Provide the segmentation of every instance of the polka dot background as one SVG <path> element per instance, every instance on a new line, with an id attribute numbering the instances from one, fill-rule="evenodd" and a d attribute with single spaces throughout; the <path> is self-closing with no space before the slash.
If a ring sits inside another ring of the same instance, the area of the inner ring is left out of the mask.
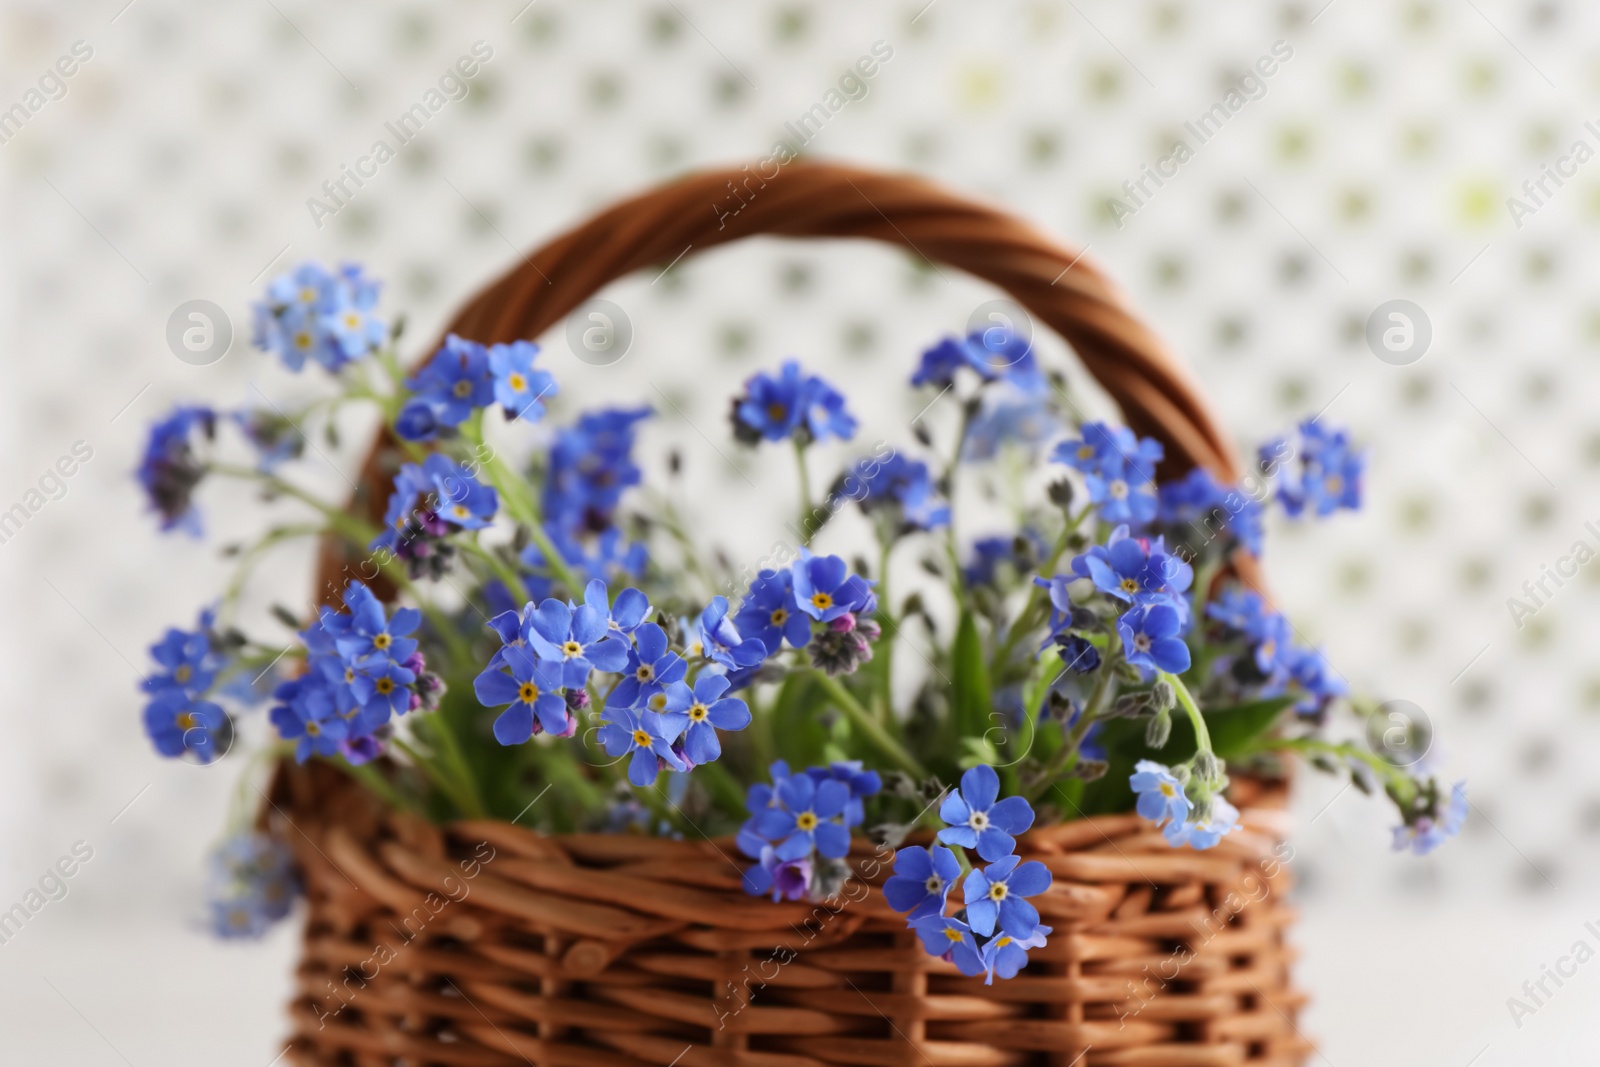
<path id="1" fill-rule="evenodd" d="M 616 198 L 701 165 L 758 160 L 876 44 L 893 54 L 810 140 L 806 154 L 924 173 L 1026 216 L 1106 265 L 1205 383 L 1242 449 L 1317 411 L 1371 444 L 1368 506 L 1359 516 L 1273 529 L 1269 577 L 1303 633 L 1357 689 L 1424 708 L 1442 771 L 1469 780 L 1474 807 L 1462 840 L 1425 861 L 1386 852 L 1388 811 L 1334 781 L 1307 774 L 1297 796 L 1305 978 L 1320 1000 L 1306 1019 L 1334 1062 L 1563 1062 L 1582 1028 L 1576 993 L 1551 983 L 1517 1028 L 1505 1002 L 1583 937 L 1600 836 L 1600 674 L 1593 648 L 1600 552 L 1600 429 L 1589 405 L 1600 383 L 1600 306 L 1591 292 L 1600 187 L 1600 60 L 1595 12 L 1575 3 L 1292 3 L 1240 6 L 1089 0 L 859 4 L 524 0 L 421 4 L 111 0 L 73 6 L 13 3 L 0 14 L 0 337 L 0 511 L 23 500 L 62 455 L 92 454 L 0 549 L 6 744 L 0 746 L 0 910 L 81 840 L 94 857 L 0 952 L 0 991 L 23 1011 L 19 1049 L 71 1048 L 83 1063 L 261 1062 L 276 1054 L 293 933 L 255 949 L 217 949 L 196 932 L 204 851 L 240 794 L 232 771 L 161 764 L 141 736 L 135 687 L 149 641 L 204 603 L 232 570 L 212 549 L 258 524 L 262 502 L 223 486 L 206 486 L 207 544 L 157 535 L 129 476 L 149 423 L 179 399 L 289 406 L 315 394 L 315 376 L 291 377 L 248 346 L 247 304 L 271 275 L 303 258 L 358 259 L 388 282 L 383 308 L 406 313 L 413 352 L 467 295 L 545 238 Z M 722 457 L 726 400 L 746 374 L 793 354 L 849 388 L 869 439 L 902 440 L 924 399 L 898 388 L 918 351 L 995 293 L 974 281 L 877 247 L 754 240 L 609 287 L 636 330 L 629 356 L 610 368 L 579 363 L 556 328 L 544 341 L 563 389 L 558 418 L 594 403 L 652 403 L 661 414 L 645 441 L 650 464 L 681 446 L 697 498 L 734 559 L 759 557 L 792 493 L 789 468 L 765 455 Z M 488 55 L 466 88 L 332 211 L 307 206 L 372 148 L 474 46 Z M 172 310 L 194 298 L 225 308 L 236 335 L 226 358 L 204 367 L 176 360 L 164 340 Z M 1432 337 L 1422 358 L 1394 366 L 1368 344 L 1368 317 L 1392 299 L 1418 307 Z M 346 490 L 369 426 L 353 417 L 302 463 L 303 482 L 334 498 Z M 258 605 L 304 603 L 309 560 L 285 551 L 250 586 Z M 16 102 L 28 115 L 13 133 L 3 110 Z M 167 995 L 127 977 L 162 973 Z"/>

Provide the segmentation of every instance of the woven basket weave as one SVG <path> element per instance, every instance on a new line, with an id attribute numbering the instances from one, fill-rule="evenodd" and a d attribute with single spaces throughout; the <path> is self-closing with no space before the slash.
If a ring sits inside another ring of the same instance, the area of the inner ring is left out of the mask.
<path id="1" fill-rule="evenodd" d="M 744 862 L 729 842 L 683 842 L 623 835 L 540 836 L 508 822 L 462 821 L 441 829 L 387 807 L 333 768 L 282 766 L 262 818 L 297 854 L 310 900 L 290 1054 L 295 1063 L 368 1067 L 476 1067 L 680 1064 L 684 1067 L 814 1067 L 818 1065 L 1174 1067 L 1302 1063 L 1311 1050 L 1294 1023 L 1304 998 L 1291 989 L 1284 932 L 1291 920 L 1281 786 L 1239 781 L 1231 794 L 1246 828 L 1207 853 L 1173 849 L 1136 815 L 1093 818 L 1033 830 L 1018 840 L 1019 854 L 1046 863 L 1056 882 L 1035 904 L 1055 933 L 1019 977 L 987 986 L 928 955 L 877 893 L 893 857 L 858 839 L 849 860 L 854 876 L 836 898 L 815 905 L 749 898 L 739 886 Z M 1194 383 L 1091 264 L 1011 217 L 913 178 L 797 161 L 764 182 L 748 169 L 695 175 L 616 206 L 540 249 L 470 302 L 449 329 L 485 344 L 535 337 L 612 279 L 733 239 L 757 234 L 878 238 L 992 281 L 1068 340 L 1135 429 L 1167 444 L 1166 476 L 1202 464 L 1226 480 L 1238 476 L 1226 441 Z M 381 440 L 367 461 L 353 508 L 382 518 L 390 459 Z M 319 599 L 342 587 L 347 550 L 328 540 L 320 562 Z M 725 216 L 730 185 L 742 189 L 743 211 Z"/>

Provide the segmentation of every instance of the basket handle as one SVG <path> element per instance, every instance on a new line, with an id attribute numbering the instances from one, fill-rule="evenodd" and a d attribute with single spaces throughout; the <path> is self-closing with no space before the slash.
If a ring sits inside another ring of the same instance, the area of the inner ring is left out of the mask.
<path id="1" fill-rule="evenodd" d="M 447 330 L 486 345 L 536 337 L 608 283 L 639 269 L 675 262 L 689 252 L 756 235 L 871 238 L 893 244 L 992 282 L 1064 338 L 1119 406 L 1129 427 L 1161 440 L 1168 451 L 1163 474 L 1177 474 L 1204 465 L 1226 483 L 1240 476 L 1232 450 L 1197 382 L 1154 333 L 1133 315 L 1110 280 L 1087 257 L 1049 239 L 1028 223 L 915 176 L 883 173 L 834 163 L 795 160 L 768 177 L 759 167 L 725 168 L 693 174 L 621 202 L 544 245 L 474 297 L 453 319 Z M 351 502 L 381 521 L 386 495 L 380 443 L 363 467 L 360 498 Z M 332 541 L 325 541 L 319 571 L 319 598 L 335 595 L 347 558 Z"/>

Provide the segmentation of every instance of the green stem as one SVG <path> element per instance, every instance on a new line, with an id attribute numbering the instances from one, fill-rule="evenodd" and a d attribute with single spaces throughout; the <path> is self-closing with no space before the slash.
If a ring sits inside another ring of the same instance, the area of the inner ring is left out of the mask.
<path id="1" fill-rule="evenodd" d="M 969 429 L 971 420 L 967 405 L 963 402 L 960 422 L 952 451 L 946 463 L 941 480 L 950 510 L 950 520 L 945 529 L 945 547 L 951 570 L 950 581 L 953 595 L 958 608 L 965 610 L 970 604 L 963 580 L 956 523 L 957 514 L 956 501 L 956 475 Z"/>
<path id="2" fill-rule="evenodd" d="M 399 750 L 405 753 L 420 770 L 464 813 L 471 813 L 476 806 L 472 800 L 470 792 L 464 792 L 461 784 L 444 772 L 435 759 L 420 752 L 397 735 L 390 740 Z"/>
<path id="3" fill-rule="evenodd" d="M 942 479 L 953 506 L 954 486 L 954 476 L 960 462 L 971 420 L 966 403 L 962 401 L 962 415 L 952 451 L 947 459 Z M 959 394 L 955 399 L 960 400 Z"/>
<path id="4" fill-rule="evenodd" d="M 585 585 L 572 569 L 541 524 L 535 520 L 533 524 L 527 526 L 530 538 L 540 550 L 545 562 L 545 566 L 567 590 L 570 597 L 577 599 L 582 597 Z"/>
<path id="5" fill-rule="evenodd" d="M 497 555 L 484 547 L 475 538 L 463 539 L 461 543 L 468 553 L 481 561 L 507 588 L 513 597 L 517 597 L 523 586 L 520 576 Z"/>
<path id="6" fill-rule="evenodd" d="M 279 739 L 260 748 L 248 756 L 244 766 L 237 774 L 225 824 L 229 835 L 247 830 L 252 824 L 256 816 L 260 799 L 265 794 L 262 769 L 293 757 L 295 742 Z"/>
<path id="7" fill-rule="evenodd" d="M 469 804 L 468 812 L 472 817 L 481 818 L 486 815 L 486 809 L 478 792 L 476 777 L 467 761 L 453 724 L 445 721 L 441 712 L 435 712 L 432 719 L 433 733 L 438 737 L 446 758 L 459 778 Z"/>
<path id="8" fill-rule="evenodd" d="M 793 444 L 798 477 L 800 504 L 799 529 L 805 542 L 809 543 L 812 533 L 808 525 L 813 513 L 809 474 L 805 456 L 805 446 L 799 437 L 794 437 Z"/>
<path id="9" fill-rule="evenodd" d="M 991 666 L 991 676 L 996 676 L 1004 667 L 1019 640 L 1039 625 L 1048 616 L 1040 612 L 1048 600 L 1044 588 L 1035 584 L 1030 584 L 1028 596 L 1016 619 L 997 651 Z M 1071 537 L 1078 529 L 1091 510 L 1091 506 L 1086 506 L 1077 516 L 1069 518 L 1056 540 L 1048 557 L 1043 560 L 1039 569 L 1041 575 L 1048 576 L 1053 572 Z"/>
<path id="10" fill-rule="evenodd" d="M 664 781 L 655 785 L 641 788 L 635 787 L 634 791 L 657 818 L 673 827 L 687 838 L 695 838 L 704 836 L 695 831 L 681 811 L 666 797 Z"/>
<path id="11" fill-rule="evenodd" d="M 400 589 L 406 593 L 428 619 L 446 647 L 453 661 L 466 671 L 474 667 L 470 644 L 457 629 L 452 619 L 426 597 L 412 580 L 402 564 L 390 556 L 379 568 Z"/>
<path id="12" fill-rule="evenodd" d="M 489 449 L 488 456 L 483 463 L 483 473 L 500 494 L 506 509 L 514 521 L 524 526 L 544 557 L 546 567 L 565 587 L 570 597 L 581 597 L 584 586 L 544 529 L 536 501 L 528 489 L 528 483 L 507 464 L 497 450 Z M 462 437 L 477 447 L 479 454 L 483 451 L 483 437 L 480 413 L 461 425 Z"/>
<path id="13" fill-rule="evenodd" d="M 680 513 L 670 497 L 661 493 L 647 493 L 658 515 L 658 524 L 665 529 L 681 550 L 686 568 L 705 584 L 708 595 L 713 596 L 723 594 L 723 588 L 709 568 L 700 557 L 699 550 L 701 546 L 697 545 L 684 526 Z"/>
<path id="14" fill-rule="evenodd" d="M 365 544 L 378 536 L 378 529 L 326 502 L 307 491 L 275 475 L 252 468 L 228 464 L 213 463 L 208 466 L 209 470 L 220 475 L 259 482 L 276 493 L 299 500 L 317 510 L 335 530 Z"/>
<path id="15" fill-rule="evenodd" d="M 1178 676 L 1161 671 L 1159 677 L 1173 687 L 1179 702 L 1187 713 L 1193 726 L 1197 743 L 1197 751 L 1212 752 L 1212 744 L 1204 718 L 1187 686 Z"/>
<path id="16" fill-rule="evenodd" d="M 945 551 L 950 572 L 950 583 L 953 597 L 958 608 L 964 610 L 968 605 L 968 599 L 954 526 L 952 508 L 952 522 L 946 526 L 945 539 Z"/>
<path id="17" fill-rule="evenodd" d="M 234 573 L 222 596 L 223 616 L 225 621 L 230 621 L 244 586 L 262 556 L 277 545 L 301 536 L 315 536 L 323 532 L 324 527 L 309 524 L 275 527 L 253 545 L 242 552 Z"/>
<path id="18" fill-rule="evenodd" d="M 1411 776 L 1370 751 L 1350 742 L 1336 743 L 1306 737 L 1291 739 L 1265 739 L 1247 751 L 1246 755 L 1283 750 L 1335 756 L 1359 761 L 1365 764 L 1392 789 L 1404 797 L 1410 797 L 1415 792 L 1415 783 Z"/>
<path id="19" fill-rule="evenodd" d="M 377 352 L 378 362 L 386 373 L 393 387 L 393 391 L 397 402 L 403 402 L 406 397 L 405 380 L 406 376 L 404 370 L 400 364 L 396 350 L 393 345 L 386 345 Z"/>
<path id="20" fill-rule="evenodd" d="M 812 666 L 813 672 L 832 701 L 875 746 L 901 768 L 920 780 L 926 777 L 926 770 L 871 715 L 837 679 Z"/>
<path id="21" fill-rule="evenodd" d="M 1112 640 L 1102 658 L 1099 676 L 1078 720 L 1064 738 L 1062 747 L 1043 769 L 1033 789 L 1030 799 L 1035 800 L 1054 784 L 1060 773 L 1075 763 L 1083 740 L 1092 724 L 1099 719 L 1106 703 L 1116 693 L 1115 672 L 1112 661 L 1120 649 L 1120 641 L 1113 633 Z"/>
<path id="22" fill-rule="evenodd" d="M 1203 620 L 1205 616 L 1205 608 L 1209 595 L 1211 585 L 1222 566 L 1224 560 L 1216 559 L 1202 565 L 1196 570 L 1191 595 L 1192 601 L 1191 605 L 1192 617 L 1197 620 Z"/>
<path id="23" fill-rule="evenodd" d="M 214 472 L 226 476 L 258 481 L 273 491 L 304 502 L 322 514 L 331 529 L 364 551 L 379 534 L 379 530 L 367 522 L 330 505 L 304 490 L 278 477 L 254 469 L 224 464 L 214 464 L 209 468 Z M 376 556 L 371 557 L 375 565 L 399 588 L 406 592 L 433 624 L 453 657 L 462 664 L 471 666 L 470 647 L 461 637 L 447 616 L 424 596 L 397 560 L 387 553 L 381 564 Z"/>
<path id="24" fill-rule="evenodd" d="M 413 798 L 401 793 L 377 768 L 370 763 L 354 765 L 343 759 L 329 761 L 348 774 L 395 809 L 414 813 L 418 811 L 418 807 Z"/>
<path id="25" fill-rule="evenodd" d="M 889 581 L 889 563 L 894 542 L 891 534 L 885 536 L 880 526 L 880 546 L 877 589 L 879 622 L 882 629 L 879 642 L 878 655 L 881 660 L 878 670 L 881 681 L 881 706 L 883 721 L 887 722 L 892 716 L 892 690 L 893 656 L 899 625 L 893 614 Z"/>
<path id="26" fill-rule="evenodd" d="M 756 700 L 752 692 L 749 704 L 752 714 L 752 724 L 747 733 L 750 737 L 758 768 L 765 769 L 776 759 L 776 744 L 773 727 L 773 704 Z"/>

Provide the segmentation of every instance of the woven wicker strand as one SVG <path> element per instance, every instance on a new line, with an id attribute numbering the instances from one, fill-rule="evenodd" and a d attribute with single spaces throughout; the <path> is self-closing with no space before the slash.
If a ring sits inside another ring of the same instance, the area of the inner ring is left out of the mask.
<path id="1" fill-rule="evenodd" d="M 1246 829 L 1207 853 L 1175 852 L 1135 816 L 1103 817 L 1035 830 L 1021 839 L 1019 852 L 1050 867 L 1056 884 L 1034 902 L 1055 933 L 1021 976 L 988 986 L 927 955 L 878 893 L 892 858 L 859 840 L 849 860 L 856 878 L 832 901 L 775 903 L 743 893 L 740 860 L 730 841 L 680 842 L 616 835 L 541 836 L 507 823 L 468 820 L 442 830 L 388 808 L 331 768 L 314 765 L 282 772 L 273 793 L 280 831 L 304 869 L 310 905 L 291 1053 L 299 1064 L 464 1066 L 682 1064 L 686 1067 L 816 1067 L 831 1064 L 1021 1067 L 1028 1064 L 1170 1066 L 1301 1063 L 1309 1048 L 1292 1023 L 1303 1000 L 1290 986 L 1284 932 L 1294 915 L 1282 900 L 1289 874 L 1278 845 L 1283 828 L 1276 795 L 1244 796 Z"/>
<path id="2" fill-rule="evenodd" d="M 645 1067 L 819 1067 L 842 1064 L 944 1067 L 1194 1067 L 1302 1064 L 1312 1049 L 1294 1025 L 1303 999 L 1291 986 L 1281 788 L 1240 781 L 1232 794 L 1247 828 L 1206 853 L 1174 849 L 1136 815 L 1101 817 L 1036 829 L 1019 839 L 1019 853 L 1046 863 L 1056 882 L 1035 904 L 1055 932 L 1018 978 L 987 985 L 928 955 L 877 893 L 893 858 L 858 840 L 849 860 L 854 874 L 838 898 L 816 904 L 749 898 L 739 884 L 743 863 L 729 841 L 689 842 L 621 835 L 542 836 L 506 822 L 466 821 L 441 829 L 384 805 L 334 768 L 282 766 L 262 818 L 297 854 L 309 902 L 290 1053 L 295 1063 L 352 1067 Z M 537 336 L 612 279 L 744 236 L 859 237 L 883 240 L 997 283 L 1066 340 L 1121 406 L 1128 424 L 1168 445 L 1168 476 L 1201 464 L 1227 480 L 1237 476 L 1228 445 L 1195 383 L 1089 262 L 1009 216 L 915 178 L 799 161 L 764 183 L 744 169 L 696 174 L 618 205 L 542 247 L 468 303 L 449 330 L 487 344 Z M 382 439 L 367 460 L 353 507 L 382 515 L 390 459 Z M 349 557 L 327 540 L 319 563 L 318 599 L 341 589 Z M 718 218 L 731 184 L 749 201 L 737 216 Z"/>
<path id="3" fill-rule="evenodd" d="M 1067 340 L 1087 369 L 1117 402 L 1129 426 L 1167 445 L 1161 476 L 1180 475 L 1195 465 L 1204 466 L 1225 482 L 1238 481 L 1233 450 L 1192 374 L 1128 308 L 1114 284 L 1083 254 L 1061 245 L 1020 220 L 917 177 L 883 173 L 835 164 L 799 161 L 764 183 L 745 168 L 696 173 L 623 202 L 545 244 L 479 293 L 455 317 L 446 330 L 488 345 L 536 337 L 610 282 L 633 272 L 679 262 L 686 255 L 750 236 L 874 239 L 964 271 L 1002 287 L 1043 324 Z M 381 440 L 365 465 L 355 506 L 381 525 L 388 486 Z M 317 597 L 332 602 L 360 561 L 334 539 L 324 541 Z M 736 186 L 747 205 L 730 219 L 723 208 Z"/>

